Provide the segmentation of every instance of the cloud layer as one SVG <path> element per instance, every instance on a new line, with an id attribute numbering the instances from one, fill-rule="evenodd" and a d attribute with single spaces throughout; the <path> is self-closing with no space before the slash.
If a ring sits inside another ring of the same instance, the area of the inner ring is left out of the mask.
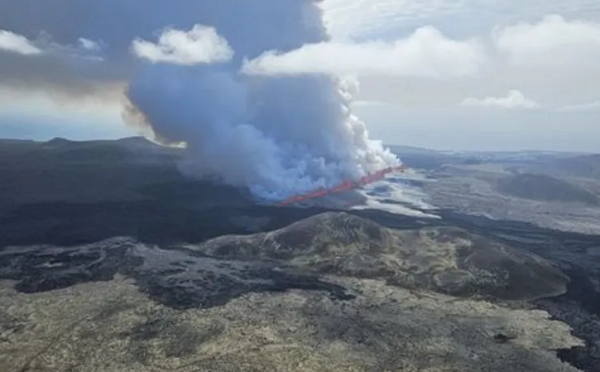
<path id="1" fill-rule="evenodd" d="M 477 42 L 472 40 L 458 41 L 447 38 L 438 30 L 432 27 L 424 27 L 418 29 L 407 38 L 391 42 L 376 41 L 363 43 L 324 42 L 315 44 L 307 44 L 300 48 L 284 53 L 269 51 L 244 65 L 244 72 L 249 74 L 272 75 L 291 75 L 311 73 L 317 73 L 343 76 L 354 75 L 412 76 L 442 78 L 468 75 L 477 72 L 484 59 L 483 50 Z"/>
<path id="2" fill-rule="evenodd" d="M 25 55 L 36 55 L 41 53 L 41 50 L 38 48 L 25 37 L 6 30 L 0 30 L 0 51 L 5 51 Z"/>
<path id="3" fill-rule="evenodd" d="M 540 105 L 536 102 L 527 98 L 519 91 L 515 90 L 511 90 L 506 97 L 497 97 L 475 98 L 467 98 L 461 102 L 461 106 L 482 107 L 487 107 L 505 109 L 533 109 L 540 108 Z"/>
<path id="4" fill-rule="evenodd" d="M 384 101 L 399 105 L 412 104 L 433 111 L 444 105 L 467 115 L 493 115 L 493 110 L 469 110 L 457 102 L 489 107 L 530 109 L 511 111 L 511 115 L 532 115 L 535 107 L 535 116 L 551 111 L 565 112 L 559 117 L 593 115 L 600 100 L 600 51 L 599 46 L 600 13 L 592 0 L 515 2 L 469 0 L 449 3 L 432 0 L 326 0 L 318 5 L 326 9 L 324 13 L 316 6 L 319 1 L 299 0 L 273 1 L 257 0 L 254 7 L 239 1 L 180 0 L 176 6 L 165 0 L 87 0 L 0 0 L 0 88 L 22 98 L 38 91 L 64 102 L 76 102 L 81 97 L 120 100 L 123 88 L 132 83 L 129 91 L 143 118 L 164 135 L 178 140 L 190 133 L 181 130 L 181 125 L 197 130 L 200 137 L 208 134 L 197 129 L 237 122 L 255 129 L 234 126 L 237 132 L 253 136 L 269 150 L 271 140 L 278 144 L 288 135 L 273 123 L 278 122 L 291 132 L 288 142 L 314 149 L 328 166 L 343 158 L 377 158 L 380 150 L 343 151 L 345 142 L 356 142 L 365 149 L 367 135 L 365 125 L 352 115 L 350 99 L 356 91 L 351 83 L 341 83 L 342 76 L 355 74 L 362 84 L 359 99 L 366 101 Z M 325 122 L 346 123 L 323 131 L 341 140 L 321 140 L 310 146 L 302 131 L 320 131 Z M 319 174 L 314 163 L 298 174 Z M 199 141 L 197 155 L 211 147 Z M 225 108 L 230 111 L 226 119 L 214 113 Z M 167 101 L 174 109 L 159 113 Z M 176 110 L 179 102 L 194 110 Z M 158 90 L 157 97 L 140 92 Z M 308 176 L 305 183 L 315 182 L 316 177 Z M 236 143 L 232 133 L 225 142 Z M 544 16 L 549 10 L 557 14 Z"/>
<path id="5" fill-rule="evenodd" d="M 164 62 L 183 65 L 205 64 L 210 63 L 225 62 L 229 60 L 233 57 L 234 53 L 228 43 L 223 37 L 219 36 L 214 28 L 201 25 L 195 25 L 190 31 L 185 31 L 170 29 L 164 30 L 159 37 L 158 42 L 154 43 L 140 39 L 134 40 L 132 44 L 132 51 L 139 58 L 145 59 L 153 63 L 159 63 Z"/>
<path id="6" fill-rule="evenodd" d="M 0 37 L 0 50 L 11 51 L 12 56 L 0 55 L 0 69 L 5 72 L 0 78 L 0 84 L 48 87 L 62 91 L 72 90 L 79 96 L 83 88 L 94 92 L 106 81 L 127 81 L 134 77 L 138 66 L 135 56 L 153 63 L 174 63 L 182 65 L 247 60 L 242 71 L 247 74 L 273 76 L 295 76 L 305 74 L 355 75 L 361 78 L 369 75 L 402 79 L 479 78 L 493 80 L 490 75 L 522 77 L 548 89 L 551 80 L 560 80 L 559 71 L 564 80 L 580 83 L 582 90 L 581 102 L 600 100 L 592 94 L 592 80 L 585 77 L 600 74 L 600 23 L 551 15 L 524 22 L 508 23 L 476 38 L 454 38 L 431 26 L 420 27 L 405 36 L 368 41 L 353 41 L 348 38 L 323 39 L 324 27 L 321 21 L 307 26 L 316 31 L 300 46 L 288 40 L 282 49 L 274 41 L 278 35 L 260 31 L 263 14 L 254 9 L 243 15 L 238 9 L 228 14 L 222 10 L 228 7 L 185 0 L 180 7 L 190 12 L 184 15 L 180 10 L 162 6 L 164 0 L 150 0 L 143 8 L 155 10 L 136 15 L 136 0 L 127 5 L 94 0 L 83 3 L 75 0 L 67 0 L 58 6 L 57 0 L 34 0 L 28 7 L 6 0 L 0 0 L 0 6 L 11 9 L 11 17 L 0 14 L 0 28 L 5 28 Z M 354 0 L 328 0 L 321 5 L 326 9 L 325 20 L 336 23 L 333 17 L 352 14 L 382 25 L 388 15 L 400 23 L 415 16 L 423 20 L 432 19 L 441 15 L 457 14 L 476 5 L 472 0 L 453 5 L 405 0 L 400 3 L 378 0 L 372 8 Z M 237 34 L 232 41 L 218 33 L 230 34 L 234 23 L 251 24 L 259 35 L 254 43 L 241 43 Z M 282 29 L 291 16 L 268 20 Z M 283 5 L 269 10 L 269 17 L 278 18 Z M 38 7 L 34 24 L 29 10 Z M 64 27 L 65 19 L 72 19 L 72 28 Z M 359 19 L 353 25 L 359 29 L 365 25 Z M 236 20 L 229 25 L 222 21 L 228 17 Z M 562 9 L 556 1 L 550 9 Z M 512 81 L 511 85 L 521 90 L 518 82 Z M 111 14 L 110 22 L 101 14 Z M 176 30 L 172 27 L 178 24 L 182 26 Z"/>
<path id="7" fill-rule="evenodd" d="M 386 38 L 423 25 L 438 24 L 455 33 L 472 35 L 487 32 L 492 26 L 500 24 L 511 24 L 524 20 L 540 18 L 547 14 L 561 14 L 568 18 L 586 17 L 598 20 L 600 16 L 600 11 L 595 0 L 533 0 L 524 2 L 519 0 L 465 0 L 455 1 L 421 0 L 326 0 L 321 4 L 325 10 L 325 17 L 329 32 L 336 38 L 345 39 Z"/>
<path id="8" fill-rule="evenodd" d="M 568 21 L 559 15 L 549 15 L 534 23 L 521 22 L 507 27 L 495 30 L 493 37 L 496 47 L 500 51 L 508 54 L 512 63 L 528 65 L 540 65 L 565 64 L 574 65 L 596 64 L 600 63 L 600 24 L 583 20 L 574 20 Z"/>
<path id="9" fill-rule="evenodd" d="M 559 111 L 568 112 L 583 112 L 600 111 L 600 101 L 595 101 L 591 102 L 588 102 L 568 105 L 564 106 L 559 109 Z"/>

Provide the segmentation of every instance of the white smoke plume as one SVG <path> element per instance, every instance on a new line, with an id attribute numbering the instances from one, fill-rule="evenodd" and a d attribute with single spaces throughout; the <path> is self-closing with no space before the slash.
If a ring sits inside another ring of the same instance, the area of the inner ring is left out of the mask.
<path id="1" fill-rule="evenodd" d="M 216 0 L 198 2 L 194 7 L 200 9 L 197 22 L 192 25 L 183 21 L 190 18 L 188 12 L 180 24 L 172 24 L 153 40 L 135 40 L 131 48 L 142 60 L 137 75 L 130 83 L 128 94 L 131 103 L 141 112 L 156 134 L 169 142 L 187 142 L 187 158 L 184 170 L 193 176 L 216 175 L 229 184 L 248 187 L 256 197 L 273 200 L 320 187 L 330 187 L 349 177 L 355 177 L 399 163 L 398 159 L 378 142 L 369 139 L 365 124 L 350 113 L 350 102 L 358 87 L 353 80 L 341 80 L 325 74 L 304 74 L 296 76 L 249 76 L 240 72 L 244 61 L 253 59 L 268 51 L 276 50 L 285 53 L 311 43 L 323 42 L 328 39 L 316 0 L 255 0 L 249 1 Z"/>
<path id="2" fill-rule="evenodd" d="M 229 184 L 247 187 L 257 196 L 273 200 L 324 186 L 331 186 L 348 177 L 355 177 L 399 163 L 396 157 L 383 149 L 380 143 L 370 140 L 364 124 L 351 114 L 349 103 L 358 86 L 354 82 L 330 76 L 328 70 L 305 71 L 293 76 L 250 75 L 242 71 L 243 61 L 252 61 L 269 52 L 283 54 L 328 41 L 318 0 L 129 0 L 0 0 L 0 30 L 6 30 L 0 37 L 0 86 L 16 87 L 24 91 L 40 89 L 77 97 L 87 94 L 100 97 L 113 90 L 103 87 L 128 86 L 123 116 L 131 119 L 155 140 L 171 144 L 187 143 L 187 156 L 182 168 L 192 176 L 216 175 Z"/>

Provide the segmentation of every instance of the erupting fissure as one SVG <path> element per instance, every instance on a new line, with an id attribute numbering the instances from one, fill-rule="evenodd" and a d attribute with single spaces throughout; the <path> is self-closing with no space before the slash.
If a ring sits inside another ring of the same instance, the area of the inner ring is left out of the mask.
<path id="1" fill-rule="evenodd" d="M 335 193 L 339 193 L 370 184 L 381 180 L 385 178 L 385 176 L 393 172 L 404 172 L 408 168 L 404 165 L 393 167 L 389 167 L 362 177 L 357 181 L 353 181 L 348 179 L 331 188 L 320 188 L 305 194 L 300 194 L 294 195 L 289 198 L 279 202 L 277 206 L 287 206 L 305 201 L 311 199 L 322 197 Z"/>
<path id="2" fill-rule="evenodd" d="M 206 0 L 184 2 L 188 5 L 168 8 L 164 12 L 175 12 L 161 21 L 169 20 L 169 29 L 155 29 L 155 34 L 142 34 L 132 45 L 132 52 L 142 61 L 128 87 L 127 97 L 135 115 L 125 115 L 130 120 L 149 127 L 154 136 L 168 143 L 186 143 L 185 154 L 179 169 L 188 176 L 198 178 L 213 176 L 230 185 L 247 188 L 256 199 L 277 203 L 281 199 L 313 190 L 314 196 L 351 188 L 349 181 L 328 190 L 322 189 L 349 177 L 357 177 L 382 169 L 399 165 L 401 160 L 378 141 L 371 139 L 365 123 L 352 113 L 352 101 L 360 89 L 355 78 L 309 73 L 294 75 L 266 75 L 249 73 L 244 67 L 245 63 L 265 55 L 290 52 L 311 44 L 327 42 L 329 38 L 318 0 L 263 0 L 241 1 Z"/>

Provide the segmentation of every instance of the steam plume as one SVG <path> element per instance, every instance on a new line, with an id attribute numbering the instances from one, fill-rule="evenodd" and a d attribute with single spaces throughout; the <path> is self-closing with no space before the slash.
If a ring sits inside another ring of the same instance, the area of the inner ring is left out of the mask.
<path id="1" fill-rule="evenodd" d="M 309 43 L 318 43 L 328 40 L 316 0 L 257 0 L 247 1 L 215 0 L 206 2 L 205 12 L 196 25 L 172 25 L 154 40 L 135 40 L 132 51 L 145 61 L 130 85 L 128 95 L 131 102 L 143 115 L 157 136 L 171 142 L 187 142 L 187 158 L 183 169 L 193 176 L 216 175 L 229 184 L 248 187 L 256 196 L 267 199 L 277 199 L 323 186 L 330 187 L 348 177 L 356 177 L 398 163 L 398 159 L 377 142 L 369 139 L 365 125 L 350 112 L 349 103 L 359 87 L 352 79 L 342 80 L 324 74 L 308 74 L 296 76 L 252 76 L 239 72 L 244 61 L 253 59 L 270 50 L 288 52 Z"/>

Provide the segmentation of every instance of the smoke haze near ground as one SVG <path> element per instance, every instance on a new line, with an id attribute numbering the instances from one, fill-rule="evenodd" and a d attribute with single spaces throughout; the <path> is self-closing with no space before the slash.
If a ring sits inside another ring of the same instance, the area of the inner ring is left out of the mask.
<path id="1" fill-rule="evenodd" d="M 398 163 L 398 159 L 377 142 L 369 139 L 365 125 L 350 113 L 350 101 L 358 86 L 352 79 L 342 80 L 322 74 L 278 77 L 249 76 L 239 72 L 245 60 L 254 58 L 269 50 L 287 51 L 300 48 L 303 44 L 326 41 L 327 37 L 318 6 L 313 0 L 295 0 L 283 2 L 258 0 L 250 2 L 216 1 L 207 2 L 205 11 L 194 26 L 173 24 L 152 40 L 136 40 L 138 46 L 141 42 L 153 53 L 137 53 L 143 65 L 129 86 L 128 97 L 160 137 L 169 142 L 187 142 L 188 160 L 181 168 L 193 176 L 216 175 L 229 184 L 248 187 L 257 197 L 275 199 L 321 187 L 330 187 L 349 177 L 356 177 Z M 203 43 L 205 53 L 191 54 L 187 45 Z M 207 40 L 215 40 L 215 54 L 211 56 Z M 233 53 L 223 53 L 229 47 Z"/>

